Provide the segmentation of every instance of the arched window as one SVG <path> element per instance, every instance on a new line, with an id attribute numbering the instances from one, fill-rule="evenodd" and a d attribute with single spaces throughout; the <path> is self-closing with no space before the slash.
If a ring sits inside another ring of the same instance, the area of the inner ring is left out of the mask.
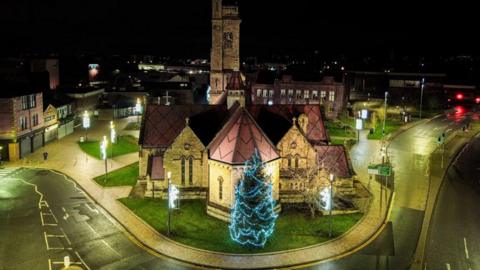
<path id="1" fill-rule="evenodd" d="M 295 156 L 295 168 L 298 169 L 299 167 L 299 160 L 300 158 L 298 154 L 296 155 Z"/>
<path id="2" fill-rule="evenodd" d="M 191 155 L 189 158 L 189 185 L 193 185 L 193 158 Z"/>
<path id="3" fill-rule="evenodd" d="M 286 158 L 288 158 L 288 168 L 291 168 L 292 162 L 292 156 L 290 155 Z"/>
<path id="4" fill-rule="evenodd" d="M 223 183 L 224 181 L 222 177 L 220 175 L 218 178 L 218 184 L 219 188 L 218 193 L 219 200 L 222 200 L 223 198 Z"/>
<path id="5" fill-rule="evenodd" d="M 185 184 L 185 157 L 181 157 L 181 185 L 184 186 Z"/>

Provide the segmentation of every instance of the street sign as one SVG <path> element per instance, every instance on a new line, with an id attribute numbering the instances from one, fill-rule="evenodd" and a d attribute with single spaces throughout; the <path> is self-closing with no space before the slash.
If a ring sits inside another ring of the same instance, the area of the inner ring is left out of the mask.
<path id="1" fill-rule="evenodd" d="M 380 166 L 379 169 L 379 175 L 386 176 L 390 176 L 392 172 L 392 170 L 391 166 L 385 165 L 384 166 Z"/>
<path id="2" fill-rule="evenodd" d="M 392 172 L 392 167 L 389 165 L 383 165 L 379 164 L 377 165 L 372 165 L 368 166 L 368 173 L 371 174 L 385 176 L 391 176 Z"/>

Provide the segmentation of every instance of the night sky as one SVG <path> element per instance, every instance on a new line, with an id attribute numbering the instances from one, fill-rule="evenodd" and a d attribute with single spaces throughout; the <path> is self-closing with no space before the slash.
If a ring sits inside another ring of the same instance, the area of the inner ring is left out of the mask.
<path id="1" fill-rule="evenodd" d="M 478 39 L 478 22 L 473 13 L 477 8 L 453 2 L 422 5 L 412 1 L 400 1 L 396 4 L 388 3 L 352 4 L 345 1 L 330 4 L 326 1 L 307 1 L 239 0 L 242 20 L 241 35 L 242 56 L 263 56 L 279 53 L 312 52 L 317 49 L 321 55 L 363 55 L 396 52 L 410 54 L 465 54 L 478 53 L 480 46 Z M 210 45 L 210 0 L 180 1 L 123 1 L 115 0 L 81 1 L 62 1 L 44 0 L 40 1 L 8 0 L 0 2 L 0 33 L 3 37 L 1 54 L 13 54 L 23 51 L 46 52 L 57 52 L 67 54 L 90 52 L 102 54 L 125 53 L 143 53 L 170 56 L 187 56 L 208 57 Z"/>

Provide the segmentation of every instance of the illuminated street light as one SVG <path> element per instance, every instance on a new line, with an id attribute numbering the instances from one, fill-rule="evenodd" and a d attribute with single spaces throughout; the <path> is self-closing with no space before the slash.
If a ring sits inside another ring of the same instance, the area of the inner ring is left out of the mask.
<path id="1" fill-rule="evenodd" d="M 387 106 L 388 92 L 385 92 L 384 107 L 384 115 L 382 131 L 382 143 L 384 142 L 385 130 L 386 121 L 387 115 Z"/>
<path id="2" fill-rule="evenodd" d="M 170 235 L 171 229 L 171 213 L 172 209 L 176 207 L 175 202 L 178 199 L 179 195 L 179 191 L 171 182 L 171 172 L 169 171 L 167 172 L 168 186 L 168 212 L 168 227 L 167 234 Z"/>
<path id="3" fill-rule="evenodd" d="M 110 121 L 110 140 L 112 144 L 111 151 L 111 158 L 113 158 L 113 147 L 114 149 L 113 144 L 117 143 L 116 142 L 117 136 L 114 123 L 113 121 Z"/>
<path id="4" fill-rule="evenodd" d="M 107 181 L 107 177 L 108 173 L 107 168 L 107 149 L 108 143 L 107 136 L 103 136 L 103 139 L 101 143 L 100 144 L 101 157 L 105 162 L 105 184 Z"/>
<path id="5" fill-rule="evenodd" d="M 330 195 L 329 220 L 329 238 L 333 237 L 332 236 L 332 210 L 334 206 L 333 201 L 333 185 L 335 178 L 334 174 L 331 173 L 329 176 L 330 188 Z"/>
<path id="6" fill-rule="evenodd" d="M 138 123 L 140 123 L 140 116 L 142 112 L 142 106 L 141 99 L 139 98 L 137 98 L 136 106 L 135 107 L 135 111 L 138 117 L 137 120 Z"/>
<path id="7" fill-rule="evenodd" d="M 89 140 L 88 139 L 87 137 L 88 133 L 88 128 L 90 128 L 90 117 L 88 111 L 85 111 L 83 115 L 83 119 L 82 123 L 83 127 L 85 130 L 85 141 Z"/>

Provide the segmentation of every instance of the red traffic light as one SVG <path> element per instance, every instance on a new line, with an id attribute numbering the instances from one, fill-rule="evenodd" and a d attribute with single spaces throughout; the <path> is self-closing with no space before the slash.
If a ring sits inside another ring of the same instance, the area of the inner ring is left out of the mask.
<path id="1" fill-rule="evenodd" d="M 480 97 L 476 97 L 478 98 L 475 98 L 475 101 L 477 104 L 480 103 Z"/>
<path id="2" fill-rule="evenodd" d="M 465 96 L 461 93 L 457 93 L 459 94 L 456 94 L 456 99 L 458 100 L 462 100 L 464 97 Z"/>

